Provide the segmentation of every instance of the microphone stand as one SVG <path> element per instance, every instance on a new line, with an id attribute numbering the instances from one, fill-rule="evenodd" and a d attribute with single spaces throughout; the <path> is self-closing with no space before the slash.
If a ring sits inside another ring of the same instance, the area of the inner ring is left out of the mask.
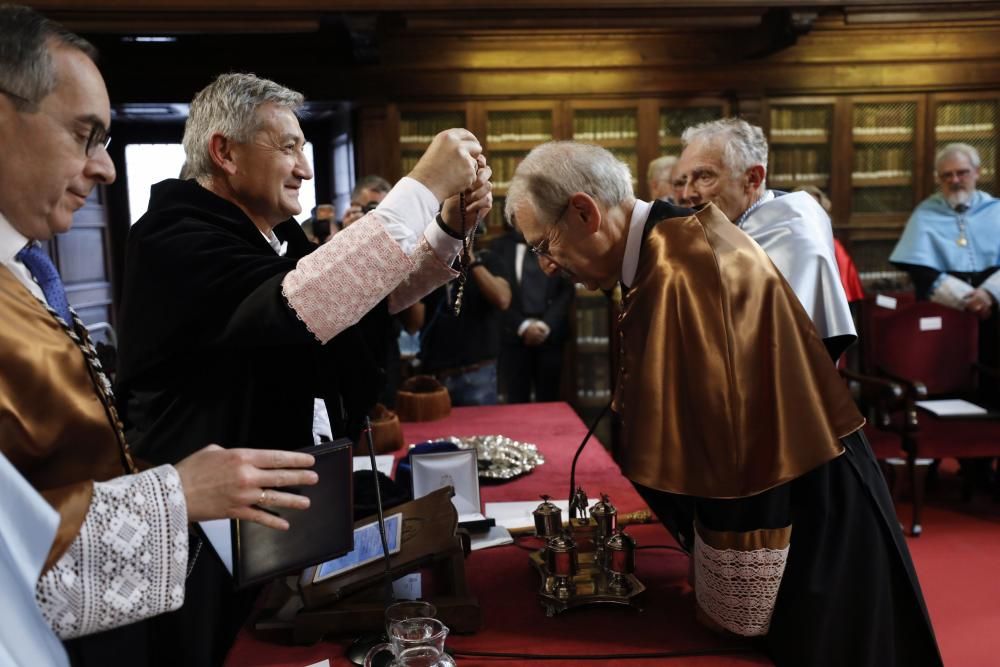
<path id="1" fill-rule="evenodd" d="M 578 460 L 584 448 L 589 441 L 599 424 L 611 406 L 612 402 L 610 400 L 605 406 L 597 417 L 592 423 L 585 437 L 576 451 L 572 461 L 570 475 L 570 490 L 568 498 L 569 502 L 569 518 L 576 518 L 576 512 L 577 508 L 574 501 L 577 490 L 575 480 L 575 471 Z M 586 502 L 584 496 L 584 505 Z"/>
<path id="2" fill-rule="evenodd" d="M 382 501 L 375 456 L 372 429 L 369 417 L 366 416 L 364 432 L 367 440 L 369 457 L 375 489 L 377 520 L 383 550 L 384 572 L 384 608 L 396 602 L 393 590 L 393 581 L 391 569 L 391 561 L 386 534 Z M 357 639 L 347 648 L 345 655 L 354 665 L 363 665 L 365 656 L 374 646 L 387 641 L 383 623 L 383 630 L 364 634 Z M 373 657 L 373 666 L 378 667 L 389 664 L 392 660 L 392 655 L 383 656 L 384 651 Z"/>

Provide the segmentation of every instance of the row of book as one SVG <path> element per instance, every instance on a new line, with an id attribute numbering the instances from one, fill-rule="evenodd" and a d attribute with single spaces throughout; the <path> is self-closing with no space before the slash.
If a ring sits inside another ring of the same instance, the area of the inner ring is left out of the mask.
<path id="1" fill-rule="evenodd" d="M 910 178 L 913 172 L 909 170 L 890 170 L 865 171 L 856 171 L 851 174 L 852 179 L 858 181 L 894 178 Z"/>
<path id="2" fill-rule="evenodd" d="M 583 301 L 578 301 L 576 338 L 579 343 L 604 343 L 608 342 L 610 335 L 607 311 L 603 303 L 598 308 L 590 307 L 585 307 Z"/>
<path id="3" fill-rule="evenodd" d="M 722 107 L 696 107 L 669 109 L 661 109 L 659 121 L 658 137 L 662 140 L 666 139 L 679 139 L 685 129 L 702 123 L 722 118 Z"/>
<path id="4" fill-rule="evenodd" d="M 550 141 L 553 137 L 551 112 L 547 110 L 532 111 L 492 112 L 488 114 L 487 123 L 487 143 L 523 141 L 538 142 Z"/>
<path id="5" fill-rule="evenodd" d="M 888 147 L 865 145 L 855 146 L 853 165 L 853 171 L 868 173 L 888 171 L 897 172 L 908 171 L 912 168 L 913 160 L 913 150 L 910 146 L 898 147 Z"/>
<path id="6" fill-rule="evenodd" d="M 621 113 L 613 114 L 606 112 L 590 112 L 584 111 L 574 114 L 573 123 L 573 139 L 580 141 L 599 141 L 607 139 L 636 139 L 638 135 L 637 120 L 634 114 L 625 114 Z"/>
<path id="7" fill-rule="evenodd" d="M 969 102 L 943 103 L 938 105 L 936 111 L 936 121 L 938 131 L 943 131 L 941 127 L 956 128 L 948 131 L 962 131 L 958 128 L 969 130 L 992 130 L 998 118 L 998 104 L 994 101 L 985 101 L 981 102 Z"/>
<path id="8" fill-rule="evenodd" d="M 776 173 L 789 174 L 793 173 L 804 174 L 821 174 L 829 175 L 830 165 L 830 154 L 828 150 L 819 150 L 804 148 L 791 148 L 781 147 L 773 149 L 769 161 L 769 171 Z"/>
<path id="9" fill-rule="evenodd" d="M 916 105 L 911 103 L 900 103 L 896 104 L 860 104 L 855 106 L 853 112 L 853 124 L 856 133 L 863 128 L 874 129 L 877 134 L 889 133 L 888 130 L 901 130 L 905 128 L 911 132 L 915 125 L 916 113 Z"/>
<path id="10" fill-rule="evenodd" d="M 417 114 L 405 115 L 400 118 L 400 141 L 404 143 L 424 143 L 429 144 L 438 133 L 446 129 L 466 126 L 464 114 L 457 112 L 451 113 Z"/>
<path id="11" fill-rule="evenodd" d="M 828 133 L 832 118 L 831 109 L 827 107 L 791 107 L 771 108 L 771 136 L 808 136 L 812 133 L 819 134 Z"/>

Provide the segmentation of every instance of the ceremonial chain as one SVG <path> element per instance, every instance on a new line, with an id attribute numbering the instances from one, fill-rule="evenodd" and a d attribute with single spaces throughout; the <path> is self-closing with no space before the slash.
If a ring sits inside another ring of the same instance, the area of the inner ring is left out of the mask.
<path id="1" fill-rule="evenodd" d="M 459 265 L 458 288 L 453 308 L 454 316 L 459 316 L 461 311 L 464 293 L 470 267 L 472 263 L 472 239 L 479 224 L 478 215 L 472 233 L 467 233 L 466 222 L 466 208 L 465 193 L 459 194 L 459 213 L 461 217 L 462 251 L 459 257 Z"/>

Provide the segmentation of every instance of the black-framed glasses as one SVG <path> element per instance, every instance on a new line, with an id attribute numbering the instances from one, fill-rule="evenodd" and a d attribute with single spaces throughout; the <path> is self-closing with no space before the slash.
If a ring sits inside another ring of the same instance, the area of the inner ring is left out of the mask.
<path id="1" fill-rule="evenodd" d="M 79 137 L 78 142 L 83 144 L 85 154 L 87 158 L 93 158 L 99 146 L 107 150 L 111 142 L 111 136 L 108 130 L 100 123 L 95 122 L 91 126 L 85 140 Z M 0 88 L 0 92 L 20 102 L 31 110 L 37 108 L 37 103 L 25 97 L 4 88 Z M 55 120 L 59 120 L 40 109 L 37 109 Z"/>
<path id="2" fill-rule="evenodd" d="M 107 150 L 111 142 L 111 136 L 107 129 L 101 125 L 97 123 L 92 125 L 85 144 L 85 153 L 88 158 L 92 158 L 96 152 L 98 147 L 103 147 L 104 150 Z"/>
<path id="3" fill-rule="evenodd" d="M 569 209 L 570 204 L 568 201 L 555 220 L 548 228 L 541 241 L 536 244 L 527 244 L 529 249 L 533 254 L 551 259 L 550 248 L 551 238 L 556 225 L 558 225 Z"/>

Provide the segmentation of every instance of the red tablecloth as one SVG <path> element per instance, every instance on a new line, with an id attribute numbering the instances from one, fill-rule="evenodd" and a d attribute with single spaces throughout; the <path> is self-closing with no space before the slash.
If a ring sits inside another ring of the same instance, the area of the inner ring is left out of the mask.
<path id="1" fill-rule="evenodd" d="M 535 597 L 539 581 L 525 550 L 512 545 L 473 552 L 465 563 L 469 585 L 483 607 L 484 626 L 476 635 L 448 637 L 448 646 L 459 650 L 580 655 L 642 653 L 732 647 L 737 644 L 710 632 L 695 622 L 693 594 L 687 582 L 689 558 L 673 550 L 643 548 L 637 552 L 637 575 L 647 588 L 641 599 L 642 611 L 601 606 L 573 610 L 549 619 Z M 569 463 L 587 428 L 564 402 L 455 409 L 446 420 L 402 425 L 407 444 L 446 437 L 497 434 L 538 445 L 547 462 L 524 477 L 502 484 L 483 484 L 481 490 L 483 502 L 535 500 L 542 492 L 561 499 L 569 492 Z M 243 629 L 227 659 L 227 666 L 302 667 L 328 659 L 331 665 L 350 665 L 343 655 L 345 643 L 329 641 L 306 647 L 277 645 L 257 639 L 249 629 Z M 622 514 L 646 507 L 599 442 L 595 438 L 583 453 L 577 467 L 577 483 L 593 498 L 604 491 Z M 758 654 L 631 660 L 626 664 L 715 667 L 725 665 L 768 665 L 772 663 Z M 660 524 L 651 524 L 627 528 L 640 547 L 676 544 Z M 505 661 L 513 664 L 576 665 L 622 665 L 624 660 L 533 660 Z M 461 667 L 503 663 L 498 659 L 457 657 Z"/>

